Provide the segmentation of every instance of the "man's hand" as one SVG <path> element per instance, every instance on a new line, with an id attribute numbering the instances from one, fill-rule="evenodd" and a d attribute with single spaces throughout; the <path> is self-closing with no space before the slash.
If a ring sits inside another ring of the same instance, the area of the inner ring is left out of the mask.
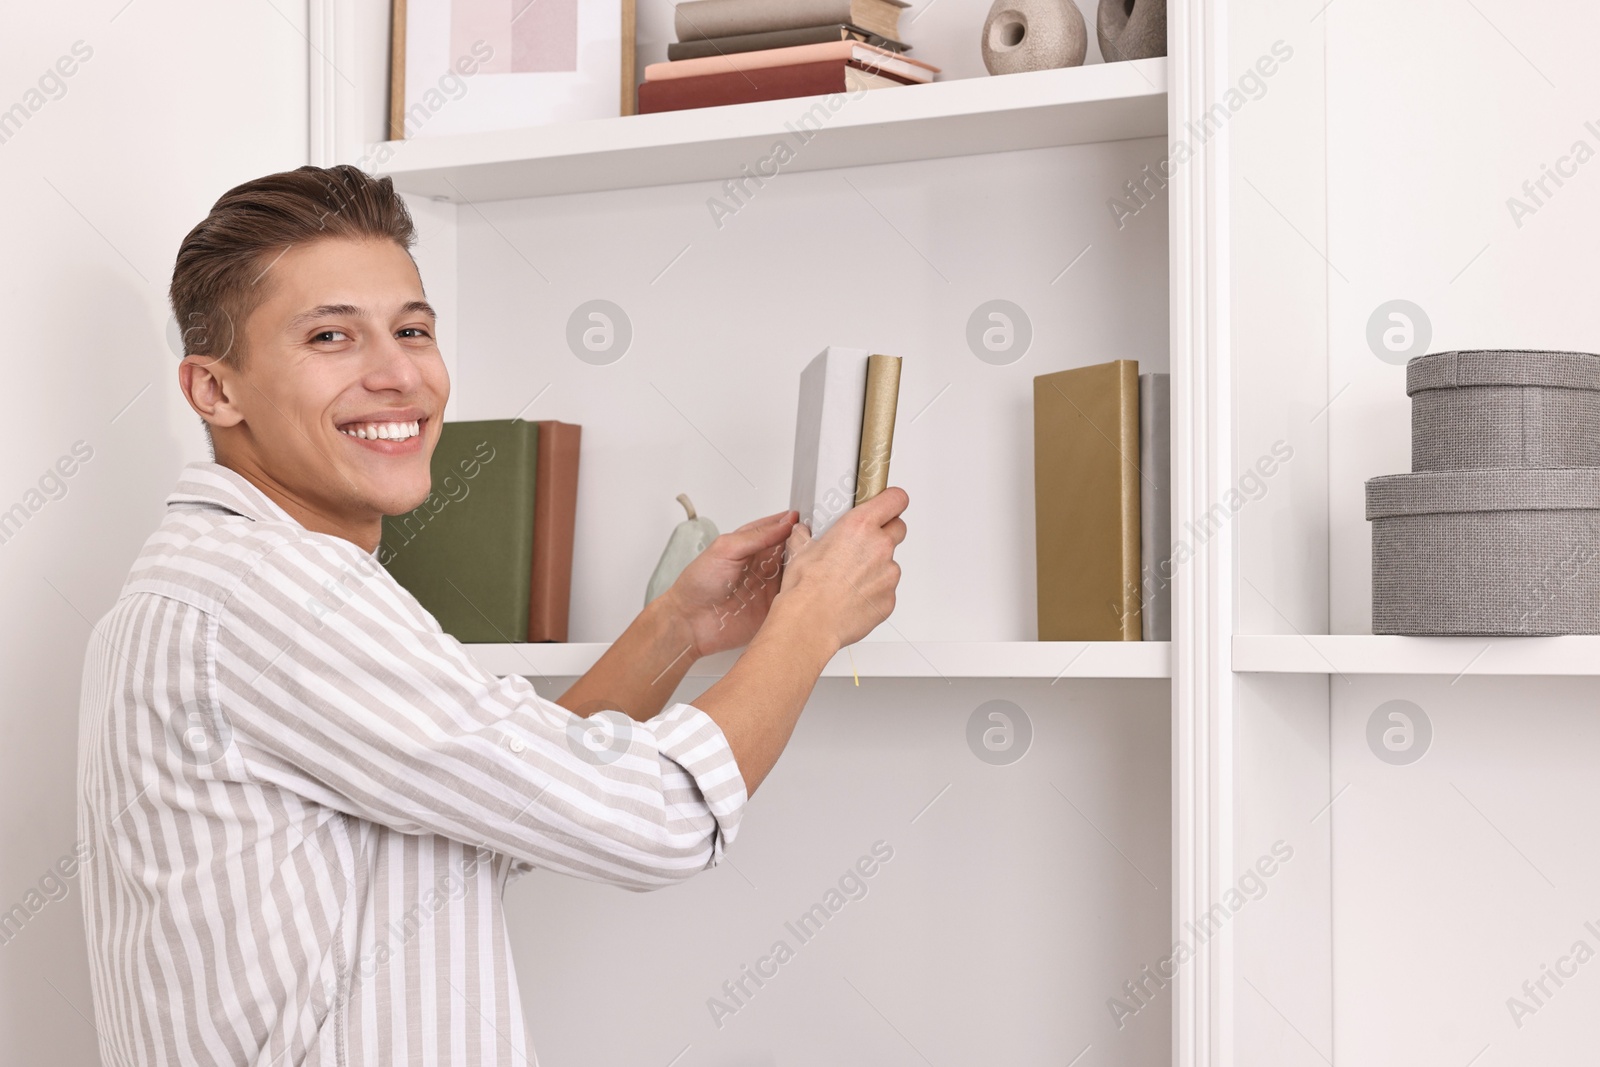
<path id="1" fill-rule="evenodd" d="M 822 670 L 839 649 L 863 638 L 893 611 L 900 570 L 892 555 L 907 534 L 902 514 L 910 499 L 903 489 L 891 486 L 874 498 L 849 510 L 820 537 L 814 540 L 792 511 L 763 527 L 758 521 L 751 539 L 777 547 L 780 534 L 789 532 L 787 557 L 779 581 L 764 583 L 761 607 L 768 617 L 748 648 L 726 674 L 698 697 L 694 704 L 709 715 L 727 737 L 749 796 L 762 783 L 784 748 Z M 756 553 L 758 573 L 770 573 L 783 556 L 770 549 Z M 768 602 L 768 589 L 775 586 L 782 590 Z M 763 572 L 759 560 L 774 561 Z"/>
<path id="2" fill-rule="evenodd" d="M 718 537 L 686 567 L 663 596 L 692 636 L 694 655 L 698 657 L 747 645 L 766 618 L 770 605 L 780 588 L 785 543 L 798 518 L 798 512 L 789 510 L 757 519 Z"/>
<path id="3" fill-rule="evenodd" d="M 907 492 L 892 485 L 872 499 L 847 511 L 819 539 L 812 540 L 808 526 L 796 523 L 788 543 L 788 564 L 783 569 L 781 588 L 786 603 L 795 603 L 804 617 L 830 637 L 841 648 L 861 640 L 892 613 L 901 569 L 893 557 L 895 549 L 904 539 L 908 528 L 900 516 L 910 502 Z"/>

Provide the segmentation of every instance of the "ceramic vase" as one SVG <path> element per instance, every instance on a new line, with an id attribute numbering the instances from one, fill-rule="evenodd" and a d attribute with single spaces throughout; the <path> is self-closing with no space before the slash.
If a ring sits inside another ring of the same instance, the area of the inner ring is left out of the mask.
<path id="1" fill-rule="evenodd" d="M 1087 50 L 1087 28 L 1082 15 L 1073 0 L 995 0 L 982 28 L 981 48 L 984 64 L 992 75 L 1081 65 Z"/>
<path id="2" fill-rule="evenodd" d="M 1103 59 L 1108 62 L 1166 56 L 1166 0 L 1100 0 L 1097 16 L 1097 36 Z"/>

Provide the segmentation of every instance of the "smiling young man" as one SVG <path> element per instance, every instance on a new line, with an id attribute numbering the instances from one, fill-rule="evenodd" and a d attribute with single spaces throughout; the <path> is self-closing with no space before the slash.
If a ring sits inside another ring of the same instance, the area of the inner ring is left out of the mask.
<path id="1" fill-rule="evenodd" d="M 735 835 L 745 804 L 780 754 L 824 664 L 893 611 L 906 493 L 895 487 L 853 510 L 815 542 L 793 511 L 763 517 L 716 539 L 557 702 L 538 696 L 525 678 L 490 676 L 376 562 L 382 516 L 414 510 L 430 492 L 429 466 L 450 386 L 413 258 L 413 224 L 391 185 L 349 167 L 305 168 L 248 182 L 226 193 L 180 245 L 170 294 L 185 341 L 180 388 L 208 427 L 216 461 L 189 465 L 86 656 L 80 731 L 78 828 L 92 855 L 84 868 L 85 910 L 97 1028 L 106 1065 L 524 1065 L 530 1061 L 501 900 L 510 876 L 537 866 L 640 891 L 674 883 L 717 863 Z M 667 703 L 695 657 L 749 644 L 735 665 L 693 703 Z M 621 709 L 587 720 L 576 710 Z"/>

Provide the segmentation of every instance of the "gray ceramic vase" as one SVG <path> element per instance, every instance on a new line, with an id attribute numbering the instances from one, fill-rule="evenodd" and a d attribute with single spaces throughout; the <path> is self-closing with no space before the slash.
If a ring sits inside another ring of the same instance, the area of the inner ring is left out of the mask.
<path id="1" fill-rule="evenodd" d="M 995 0 L 983 25 L 981 47 L 984 64 L 991 74 L 1004 74 L 1082 65 L 1087 51 L 1087 28 L 1082 15 L 1073 0 Z"/>
<path id="2" fill-rule="evenodd" d="M 1167 52 L 1166 35 L 1166 0 L 1100 0 L 1097 16 L 1097 38 L 1104 61 L 1111 62 L 1165 56 Z"/>

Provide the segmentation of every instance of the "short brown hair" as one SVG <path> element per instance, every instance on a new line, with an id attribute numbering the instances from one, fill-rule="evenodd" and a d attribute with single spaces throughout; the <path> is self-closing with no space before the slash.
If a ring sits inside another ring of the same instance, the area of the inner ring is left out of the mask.
<path id="1" fill-rule="evenodd" d="M 266 285 L 259 284 L 275 261 L 290 247 L 332 237 L 393 240 L 409 253 L 417 236 L 410 213 L 388 177 L 374 178 L 348 163 L 328 168 L 307 166 L 254 179 L 228 190 L 180 243 L 169 294 L 186 356 L 198 353 L 236 361 L 241 355 L 234 331 L 268 296 Z"/>

